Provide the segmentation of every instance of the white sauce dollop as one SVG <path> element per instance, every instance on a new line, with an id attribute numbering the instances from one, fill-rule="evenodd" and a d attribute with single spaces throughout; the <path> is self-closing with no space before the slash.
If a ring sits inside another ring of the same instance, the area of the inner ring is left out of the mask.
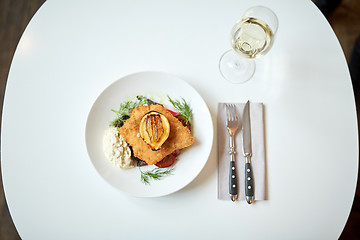
<path id="1" fill-rule="evenodd" d="M 107 159 L 111 162 L 116 166 L 120 168 L 126 169 L 135 167 L 135 165 L 132 159 L 131 158 L 131 151 L 128 145 L 124 140 L 122 136 L 118 133 L 118 129 L 114 127 L 112 127 L 105 131 L 104 137 L 103 140 L 103 150 Z"/>

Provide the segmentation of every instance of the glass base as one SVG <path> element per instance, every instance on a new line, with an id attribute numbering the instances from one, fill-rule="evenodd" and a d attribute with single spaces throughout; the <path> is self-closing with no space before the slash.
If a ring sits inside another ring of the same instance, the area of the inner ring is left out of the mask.
<path id="1" fill-rule="evenodd" d="M 239 56 L 232 50 L 229 50 L 223 54 L 220 60 L 219 65 L 220 72 L 225 79 L 232 83 L 237 83 L 235 84 L 243 83 L 249 80 L 253 75 L 255 71 L 255 64 L 254 60 L 249 60 L 243 59 Z"/>

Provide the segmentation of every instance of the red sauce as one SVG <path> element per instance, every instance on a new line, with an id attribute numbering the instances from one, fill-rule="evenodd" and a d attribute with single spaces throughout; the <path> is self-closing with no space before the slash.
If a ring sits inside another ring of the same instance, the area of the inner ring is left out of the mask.
<path id="1" fill-rule="evenodd" d="M 166 168 L 171 166 L 176 162 L 177 158 L 177 157 L 180 153 L 180 150 L 175 150 L 173 153 L 167 156 L 163 159 L 155 164 L 158 167 L 162 168 Z"/>

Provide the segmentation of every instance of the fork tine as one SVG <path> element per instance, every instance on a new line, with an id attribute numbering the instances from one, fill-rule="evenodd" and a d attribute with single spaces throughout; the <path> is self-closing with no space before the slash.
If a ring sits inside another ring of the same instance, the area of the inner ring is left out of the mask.
<path id="1" fill-rule="evenodd" d="M 232 121 L 236 120 L 236 109 L 234 104 L 230 104 L 229 107 L 230 116 L 230 120 Z"/>
<path id="2" fill-rule="evenodd" d="M 233 113 L 233 107 L 231 103 L 229 106 L 229 109 L 230 121 L 233 121 L 233 116 L 234 118 Z"/>
<path id="3" fill-rule="evenodd" d="M 230 121 L 231 122 L 239 121 L 240 118 L 238 114 L 237 109 L 235 104 L 225 104 L 224 107 L 225 105 L 226 115 L 226 122 L 228 125 Z"/>
<path id="4" fill-rule="evenodd" d="M 232 104 L 233 113 L 234 119 L 235 120 L 237 121 L 238 120 L 238 116 L 237 111 L 235 104 Z"/>
<path id="5" fill-rule="evenodd" d="M 226 121 L 227 125 L 230 119 L 230 115 L 229 104 L 225 104 L 226 117 Z"/>
<path id="6" fill-rule="evenodd" d="M 232 104 L 225 104 L 226 117 L 226 121 L 228 124 L 228 122 L 233 120 L 233 108 Z"/>
<path id="7" fill-rule="evenodd" d="M 234 121 L 236 118 L 236 109 L 234 104 L 231 105 L 232 113 L 232 120 Z"/>

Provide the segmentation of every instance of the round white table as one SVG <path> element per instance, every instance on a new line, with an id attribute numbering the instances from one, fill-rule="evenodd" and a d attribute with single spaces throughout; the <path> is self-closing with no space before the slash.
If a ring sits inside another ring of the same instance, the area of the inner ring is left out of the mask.
<path id="1" fill-rule="evenodd" d="M 9 74 L 4 102 L 1 141 L 2 172 L 5 193 L 10 212 L 20 236 L 25 239 L 223 239 L 232 237 L 236 239 L 337 239 L 345 226 L 353 201 L 358 171 L 358 141 L 355 105 L 351 82 L 345 58 L 340 45 L 328 22 L 311 1 L 189 1 L 140 0 L 128 1 L 93 1 L 49 0 L 37 12 L 26 29 L 18 45 Z M 217 102 L 243 102 L 247 100 L 265 103 L 265 116 L 267 200 L 251 205 L 241 202 L 222 201 L 217 199 L 217 136 L 215 131 L 212 151 L 204 168 L 190 184 L 178 192 L 158 198 L 141 198 L 131 197 L 107 184 L 96 171 L 89 159 L 85 144 L 85 125 L 90 108 L 101 91 L 114 81 L 128 74 L 150 70 L 170 73 L 187 81 L 206 100 L 216 129 Z M 270 52 L 258 61 L 257 71 L 252 80 L 241 85 L 234 85 L 223 80 L 218 69 L 219 58 L 229 47 L 229 31 L 244 10 L 255 5 L 266 5 L 275 11 L 279 19 L 279 27 L 274 45 Z"/>

